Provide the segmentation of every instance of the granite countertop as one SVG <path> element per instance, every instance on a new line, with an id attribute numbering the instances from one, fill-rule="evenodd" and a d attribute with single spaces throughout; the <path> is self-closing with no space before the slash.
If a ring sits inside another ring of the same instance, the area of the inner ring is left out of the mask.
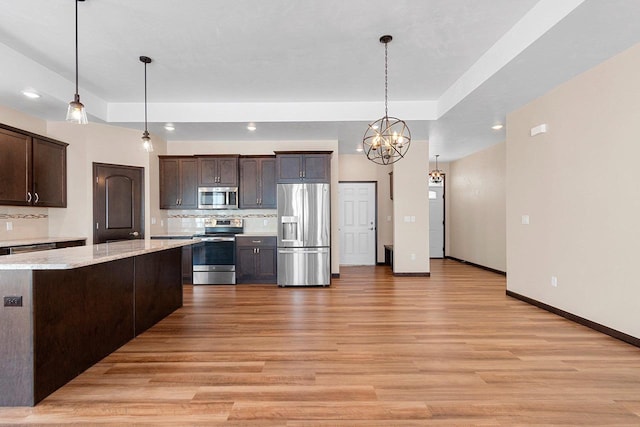
<path id="1" fill-rule="evenodd" d="M 80 246 L 43 251 L 1 256 L 0 261 L 0 270 L 49 270 L 72 269 L 159 251 L 190 245 L 199 240 L 175 239 L 170 240 L 152 239 L 139 239 L 84 246 Z"/>
<path id="2" fill-rule="evenodd" d="M 61 242 L 82 240 L 86 241 L 88 237 L 42 237 L 40 238 L 32 238 L 22 239 L 6 240 L 0 241 L 0 248 L 6 248 L 16 246 L 24 246 L 38 244 L 56 243 Z"/>
<path id="3" fill-rule="evenodd" d="M 155 234 L 150 237 L 153 239 L 187 239 L 192 238 L 195 234 L 199 234 L 198 233 L 192 232 L 173 232 L 171 233 L 159 234 Z"/>

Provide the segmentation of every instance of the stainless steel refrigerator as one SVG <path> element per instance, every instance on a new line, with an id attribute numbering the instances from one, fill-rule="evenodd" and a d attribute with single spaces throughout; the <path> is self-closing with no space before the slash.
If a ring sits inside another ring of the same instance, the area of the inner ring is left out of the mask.
<path id="1" fill-rule="evenodd" d="M 278 264 L 277 281 L 279 286 L 326 286 L 330 284 L 330 185 L 325 183 L 319 184 L 278 184 L 277 193 L 278 219 L 278 249 L 277 260 Z"/>

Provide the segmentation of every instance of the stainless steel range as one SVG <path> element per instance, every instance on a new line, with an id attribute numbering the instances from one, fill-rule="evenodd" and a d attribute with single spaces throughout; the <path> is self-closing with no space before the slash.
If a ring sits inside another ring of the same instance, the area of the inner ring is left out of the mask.
<path id="1" fill-rule="evenodd" d="M 235 261 L 235 235 L 243 232 L 243 220 L 239 218 L 232 218 L 228 219 L 206 219 L 204 233 L 194 235 L 202 241 L 193 245 L 193 285 L 202 285 L 236 284 Z"/>

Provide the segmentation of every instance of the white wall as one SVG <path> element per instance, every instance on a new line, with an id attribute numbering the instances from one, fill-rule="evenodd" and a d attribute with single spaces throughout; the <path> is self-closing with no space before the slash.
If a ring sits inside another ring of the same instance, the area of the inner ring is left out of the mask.
<path id="1" fill-rule="evenodd" d="M 640 338 L 640 290 L 638 275 L 640 199 L 640 93 L 640 44 L 577 77 L 509 115 L 507 121 L 507 289 L 633 336 Z M 548 125 L 548 133 L 530 137 L 530 128 L 544 123 Z M 522 215 L 529 215 L 530 225 L 521 224 Z M 558 287 L 551 287 L 551 276 L 557 277 Z"/>
<path id="2" fill-rule="evenodd" d="M 384 262 L 384 245 L 389 244 L 393 244 L 393 204 L 390 198 L 390 179 L 389 174 L 393 169 L 391 165 L 384 166 L 376 164 L 368 160 L 364 154 L 358 154 L 354 155 L 340 155 L 340 160 L 339 181 L 377 181 L 377 262 Z"/>
<path id="3" fill-rule="evenodd" d="M 401 160 L 393 164 L 393 188 L 394 252 L 394 273 L 410 273 L 418 274 L 430 272 L 429 248 L 429 215 L 428 182 L 429 148 L 428 141 L 412 141 L 411 148 L 407 155 Z"/>
<path id="4" fill-rule="evenodd" d="M 450 212 L 448 224 L 449 236 L 448 255 L 456 258 L 501 271 L 506 272 L 506 143 L 500 143 L 449 164 L 450 171 L 446 178 L 447 182 L 447 191 L 446 196 L 449 203 L 448 211 Z"/>

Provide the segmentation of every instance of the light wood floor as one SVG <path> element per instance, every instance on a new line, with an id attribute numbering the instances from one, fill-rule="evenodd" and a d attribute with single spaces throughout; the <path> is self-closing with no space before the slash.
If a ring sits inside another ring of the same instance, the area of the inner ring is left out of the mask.
<path id="1" fill-rule="evenodd" d="M 0 408 L 0 424 L 113 424 L 273 426 L 568 425 L 640 425 L 640 349 L 601 334 L 506 296 L 505 277 L 453 261 L 432 260 L 431 278 L 393 278 L 386 267 L 344 267 L 331 288 L 287 288 L 259 285 L 185 287 L 185 306 L 108 357 L 33 408 Z"/>

